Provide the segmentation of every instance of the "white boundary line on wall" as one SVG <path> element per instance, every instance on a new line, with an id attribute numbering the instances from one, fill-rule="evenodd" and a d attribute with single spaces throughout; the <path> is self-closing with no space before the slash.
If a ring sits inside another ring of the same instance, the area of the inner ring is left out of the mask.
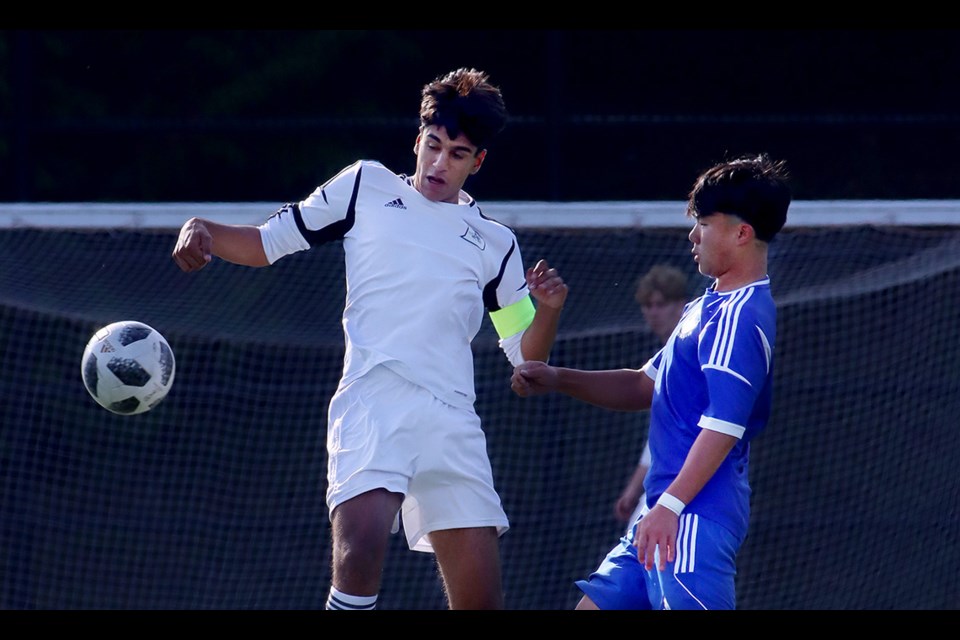
<path id="1" fill-rule="evenodd" d="M 177 230 L 189 217 L 198 216 L 226 223 L 260 223 L 284 203 L 220 203 L 0 203 L 0 228 L 117 229 Z M 481 204 L 484 214 L 512 227 L 523 228 L 689 228 L 690 222 L 685 215 L 685 202 L 656 201 L 604 202 L 493 201 Z M 946 226 L 960 225 L 960 200 L 823 200 L 819 201 L 795 201 L 791 206 L 786 227 L 848 226 L 853 225 Z"/>

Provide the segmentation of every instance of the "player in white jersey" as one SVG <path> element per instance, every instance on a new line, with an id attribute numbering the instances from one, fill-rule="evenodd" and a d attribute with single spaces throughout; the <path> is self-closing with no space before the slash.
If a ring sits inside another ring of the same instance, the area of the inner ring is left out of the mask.
<path id="1" fill-rule="evenodd" d="M 735 609 L 735 558 L 746 536 L 749 519 L 749 442 L 767 426 L 771 411 L 776 317 L 767 270 L 768 244 L 783 227 L 791 198 L 784 164 L 762 154 L 720 163 L 702 173 L 689 195 L 687 214 L 695 220 L 688 237 L 701 273 L 714 279 L 704 295 L 689 303 L 665 346 L 640 369 L 592 371 L 555 367 L 536 361 L 516 366 L 511 385 L 523 397 L 555 391 L 613 410 L 650 410 L 649 439 L 652 462 L 644 483 L 648 501 L 636 524 L 589 577 L 576 583 L 584 594 L 576 609 Z"/>
<path id="2" fill-rule="evenodd" d="M 481 168 L 490 142 L 505 126 L 506 112 L 499 89 L 489 83 L 486 73 L 463 67 L 423 86 L 414 176 L 397 174 L 375 161 L 363 160 L 348 166 L 301 201 L 285 205 L 261 225 L 228 225 L 195 218 L 184 223 L 172 257 L 185 272 L 201 269 L 215 256 L 239 264 L 262 267 L 293 253 L 330 241 L 343 241 L 347 287 L 343 323 L 346 347 L 342 379 L 329 405 L 327 429 L 328 470 L 326 499 L 332 526 L 332 581 L 326 609 L 367 610 L 376 608 L 389 536 L 399 528 L 399 514 L 410 549 L 435 553 L 450 609 L 504 608 L 498 538 L 510 527 L 494 485 L 484 433 L 476 413 L 472 343 L 487 311 L 509 362 L 516 366 L 529 359 L 546 360 L 552 347 L 568 287 L 544 259 L 525 270 L 514 231 L 488 218 L 462 186 Z"/>

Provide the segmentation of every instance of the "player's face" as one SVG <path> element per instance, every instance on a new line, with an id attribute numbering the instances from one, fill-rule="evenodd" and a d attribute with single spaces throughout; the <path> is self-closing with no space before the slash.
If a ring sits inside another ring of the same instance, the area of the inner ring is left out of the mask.
<path id="1" fill-rule="evenodd" d="M 719 279 L 730 269 L 735 259 L 735 252 L 742 222 L 737 217 L 721 213 L 716 213 L 711 215 L 695 219 L 695 223 L 688 236 L 693 245 L 691 251 L 701 273 L 706 276 Z"/>
<path id="2" fill-rule="evenodd" d="M 469 176 L 476 173 L 482 164 L 486 152 L 480 150 L 462 133 L 456 138 L 449 138 L 445 128 L 432 125 L 421 129 L 414 148 L 417 158 L 414 186 L 425 197 L 431 201 L 457 203 L 460 191 Z"/>
<path id="3" fill-rule="evenodd" d="M 651 330 L 664 344 L 679 320 L 682 313 L 685 301 L 667 301 L 661 291 L 652 291 L 649 296 L 641 305 L 641 310 L 645 320 Z"/>

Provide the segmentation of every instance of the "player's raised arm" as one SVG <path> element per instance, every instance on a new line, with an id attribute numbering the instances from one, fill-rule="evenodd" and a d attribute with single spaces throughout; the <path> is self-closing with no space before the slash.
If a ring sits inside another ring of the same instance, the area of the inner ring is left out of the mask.
<path id="1" fill-rule="evenodd" d="M 188 272 L 199 270 L 205 266 L 216 256 L 233 263 L 253 267 L 267 266 L 269 262 L 264 251 L 259 228 L 251 225 L 228 225 L 195 217 L 190 219 L 182 226 L 172 257 L 181 270 Z"/>
<path id="2" fill-rule="evenodd" d="M 568 293 L 568 288 L 556 269 L 550 267 L 546 260 L 541 259 L 535 265 L 527 270 L 525 276 L 531 295 L 537 302 L 536 312 L 532 321 L 522 337 L 522 352 L 524 359 L 547 361 L 556 337 L 560 315 Z"/>

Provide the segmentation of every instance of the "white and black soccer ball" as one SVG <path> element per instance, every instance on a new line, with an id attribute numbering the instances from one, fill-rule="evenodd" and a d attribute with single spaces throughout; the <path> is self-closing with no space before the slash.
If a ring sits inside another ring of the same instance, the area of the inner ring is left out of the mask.
<path id="1" fill-rule="evenodd" d="M 173 384 L 175 372 L 175 360 L 173 352 L 163 335 L 148 325 L 141 322 L 128 320 L 112 323 L 98 330 L 90 339 L 84 351 L 81 366 L 81 372 L 84 385 L 96 402 L 113 413 L 125 415 L 139 414 L 150 410 L 165 398 Z"/>

